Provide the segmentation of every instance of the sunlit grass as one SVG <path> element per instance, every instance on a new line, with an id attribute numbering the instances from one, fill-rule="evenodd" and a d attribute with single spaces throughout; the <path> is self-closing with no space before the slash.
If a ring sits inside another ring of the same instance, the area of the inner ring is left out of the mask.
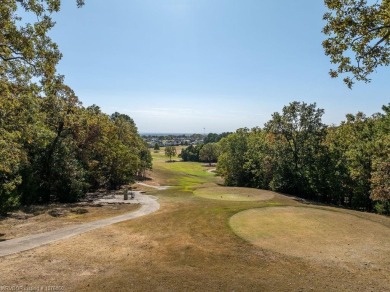
<path id="1" fill-rule="evenodd" d="M 220 181 L 213 173 L 208 172 L 206 167 L 204 167 L 202 163 L 196 162 L 183 162 L 177 157 L 173 158 L 174 162 L 169 162 L 164 152 L 164 148 L 161 148 L 159 152 L 152 152 L 154 173 L 159 176 L 164 178 L 167 185 L 179 187 L 185 191 L 190 191 L 194 189 L 194 187 L 207 183 L 217 182 Z M 182 146 L 177 147 L 177 151 L 178 155 L 181 152 Z"/>
<path id="2" fill-rule="evenodd" d="M 261 190 L 250 188 L 225 187 L 208 187 L 204 188 L 197 189 L 194 193 L 197 197 L 198 196 L 209 199 L 229 201 L 256 201 L 269 200 L 274 198 L 275 193 L 269 191 Z"/>

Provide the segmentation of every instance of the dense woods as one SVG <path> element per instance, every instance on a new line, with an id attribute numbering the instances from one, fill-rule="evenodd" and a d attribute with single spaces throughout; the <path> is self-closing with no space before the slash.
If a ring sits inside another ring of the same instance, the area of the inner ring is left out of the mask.
<path id="1" fill-rule="evenodd" d="M 122 184 L 129 183 L 138 175 L 143 175 L 144 171 L 151 168 L 151 156 L 149 150 L 139 135 L 132 119 L 126 115 L 116 113 L 110 116 L 102 113 L 98 106 L 83 107 L 71 89 L 65 86 L 52 95 L 44 96 L 27 91 L 19 91 L 15 85 L 2 82 L 2 88 L 8 89 L 2 92 L 0 108 L 0 201 L 1 211 L 20 204 L 44 203 L 55 201 L 75 201 L 84 195 L 86 191 L 102 187 L 111 188 L 116 188 Z"/>
<path id="2" fill-rule="evenodd" d="M 283 108 L 282 113 L 274 113 L 271 120 L 262 128 L 246 129 L 240 129 L 220 141 L 220 154 L 217 167 L 219 172 L 224 178 L 227 185 L 234 186 L 241 186 L 268 189 L 290 194 L 303 198 L 360 210 L 373 211 L 384 214 L 390 214 L 390 105 L 383 107 L 383 112 L 369 117 L 360 112 L 355 115 L 348 114 L 345 120 L 338 126 L 327 126 L 323 124 L 321 118 L 324 112 L 313 104 L 294 102 Z"/>
<path id="3" fill-rule="evenodd" d="M 145 144 L 139 135 L 133 120 L 128 116 L 117 113 L 109 116 L 101 112 L 98 106 L 83 107 L 73 90 L 64 83 L 64 77 L 57 73 L 56 66 L 62 55 L 57 46 L 47 34 L 54 25 L 50 14 L 59 11 L 60 1 L 5 1 L 0 4 L 0 179 L 0 213 L 22 204 L 45 203 L 56 201 L 69 202 L 78 200 L 89 190 L 102 187 L 113 188 L 132 181 L 137 175 L 142 175 L 146 169 L 151 169 L 151 155 Z M 18 15 L 18 11 L 23 11 L 37 21 L 33 23 L 26 23 Z M 82 5 L 82 1 L 77 1 L 78 5 Z"/>

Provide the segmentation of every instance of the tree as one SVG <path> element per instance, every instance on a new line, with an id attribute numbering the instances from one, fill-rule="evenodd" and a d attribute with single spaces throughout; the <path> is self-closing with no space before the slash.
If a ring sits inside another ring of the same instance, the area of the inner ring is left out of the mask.
<path id="1" fill-rule="evenodd" d="M 209 144 L 205 144 L 201 149 L 199 153 L 199 156 L 200 160 L 207 162 L 208 162 L 211 167 L 211 165 L 212 162 L 216 162 L 218 158 L 219 154 L 219 145 L 216 143 L 207 143 Z"/>
<path id="2" fill-rule="evenodd" d="M 210 133 L 206 136 L 205 136 L 203 140 L 204 144 L 212 143 L 220 141 L 218 139 L 218 134 L 214 133 Z"/>
<path id="3" fill-rule="evenodd" d="M 248 178 L 249 186 L 257 188 L 266 189 L 270 189 L 270 184 L 273 178 L 274 173 L 273 172 L 275 163 L 274 146 L 275 137 L 272 133 L 268 133 L 262 129 L 258 128 L 253 128 L 249 134 L 248 139 L 248 149 L 245 154 L 245 160 L 244 169 L 246 170 Z"/>
<path id="4" fill-rule="evenodd" d="M 49 38 L 49 33 L 54 24 L 51 18 L 52 14 L 60 10 L 61 0 L 8 0 L 0 2 L 0 193 L 0 212 L 4 213 L 20 204 L 45 203 L 56 201 L 68 202 L 80 199 L 86 192 L 88 188 L 93 189 L 100 187 L 115 188 L 122 184 L 132 182 L 137 174 L 142 174 L 151 167 L 151 155 L 145 144 L 139 135 L 134 121 L 127 115 L 114 113 L 111 117 L 101 112 L 97 106 L 84 108 L 71 88 L 64 84 L 64 77 L 56 73 L 56 66 L 61 56 L 58 46 Z M 79 8 L 85 1 L 77 0 Z"/>
<path id="5" fill-rule="evenodd" d="M 204 144 L 213 143 L 219 142 L 221 139 L 229 135 L 229 134 L 233 134 L 230 132 L 224 132 L 220 134 L 213 133 L 209 133 L 205 138 L 204 136 L 203 142 Z"/>
<path id="6" fill-rule="evenodd" d="M 159 144 L 157 143 L 155 143 L 154 148 L 154 152 L 157 152 L 155 153 L 159 152 L 160 148 Z"/>
<path id="7" fill-rule="evenodd" d="M 146 170 L 152 170 L 152 156 L 150 151 L 147 146 L 146 142 L 144 142 L 144 148 L 143 146 L 139 152 L 139 155 L 140 161 L 138 169 L 138 176 L 143 177 L 143 179 L 146 175 Z"/>
<path id="8" fill-rule="evenodd" d="M 375 139 L 373 159 L 373 163 L 370 182 L 371 182 L 371 191 L 370 198 L 376 202 L 375 208 L 378 213 L 386 214 L 390 214 L 390 104 L 382 107 L 385 114 L 380 114 L 377 120 L 377 131 Z"/>
<path id="9" fill-rule="evenodd" d="M 348 114 L 345 121 L 338 126 L 332 126 L 328 127 L 321 122 L 323 110 L 317 109 L 315 104 L 309 104 L 294 102 L 283 108 L 283 113 L 274 113 L 271 120 L 265 124 L 265 128 L 241 129 L 220 141 L 221 149 L 217 167 L 218 171 L 225 180 L 226 185 L 242 186 L 276 190 L 306 198 L 359 210 L 374 211 L 383 214 L 390 214 L 390 104 L 383 107 L 384 114 L 378 113 L 368 118 L 362 113 Z"/>
<path id="10" fill-rule="evenodd" d="M 242 129 L 239 129 L 234 133 L 224 138 L 220 141 L 220 149 L 221 153 L 218 158 L 217 170 L 220 175 L 225 179 L 225 184 L 231 186 L 250 186 L 250 180 L 248 175 L 248 171 L 245 167 L 246 158 L 245 154 L 248 150 L 248 141 L 249 131 L 246 127 Z"/>
<path id="11" fill-rule="evenodd" d="M 317 168 L 322 166 L 316 164 L 317 157 L 321 152 L 321 145 L 326 133 L 325 131 L 326 127 L 321 120 L 324 110 L 316 108 L 316 104 L 309 104 L 297 102 L 293 102 L 283 108 L 283 114 L 275 112 L 272 116 L 272 118 L 265 126 L 266 131 L 275 134 L 275 146 L 278 152 L 277 162 L 278 168 L 277 175 L 274 176 L 273 185 L 276 190 L 285 191 L 297 195 L 302 195 L 311 198 L 317 181 L 321 180 L 317 177 Z"/>
<path id="12" fill-rule="evenodd" d="M 51 14 L 60 10 L 61 0 L 43 0 L 39 1 L 25 0 L 9 0 L 5 1 L 1 1 L 0 8 L 0 76 L 4 77 L 9 80 L 27 82 L 33 77 L 44 81 L 53 77 L 56 71 L 56 66 L 61 57 L 58 47 L 51 39 L 48 34 L 55 24 L 51 17 Z M 30 23 L 23 19 L 17 11 L 21 7 L 29 17 L 25 19 L 36 19 L 35 22 Z M 84 4 L 84 0 L 77 0 L 78 8 Z"/>
<path id="13" fill-rule="evenodd" d="M 169 162 L 173 161 L 172 160 L 172 157 L 176 156 L 176 147 L 172 146 L 166 146 L 165 149 L 165 156 L 169 157 Z"/>
<path id="14" fill-rule="evenodd" d="M 331 63 L 338 65 L 336 70 L 330 69 L 330 76 L 335 78 L 342 74 L 347 74 L 344 80 L 348 87 L 352 88 L 355 79 L 359 81 L 370 82 L 369 76 L 378 66 L 386 66 L 390 64 L 390 0 L 375 1 L 370 5 L 367 0 L 325 0 L 325 4 L 329 10 L 322 18 L 327 22 L 323 29 L 323 33 L 329 37 L 323 43 L 323 47 L 326 55 L 330 56 Z"/>
<path id="15" fill-rule="evenodd" d="M 199 144 L 197 145 L 191 145 L 187 147 L 182 149 L 180 155 L 179 153 L 179 157 L 181 157 L 183 161 L 192 161 L 196 162 L 200 161 L 200 159 L 199 155 L 200 151 L 204 145 L 205 144 Z"/>

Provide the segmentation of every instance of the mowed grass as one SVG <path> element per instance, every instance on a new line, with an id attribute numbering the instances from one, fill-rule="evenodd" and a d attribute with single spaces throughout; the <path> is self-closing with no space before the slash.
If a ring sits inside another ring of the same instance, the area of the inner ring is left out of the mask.
<path id="1" fill-rule="evenodd" d="M 274 207 L 272 208 L 251 209 L 235 214 L 230 220 L 230 225 L 239 236 L 260 247 L 291 256 L 299 257 L 321 262 L 334 262 L 353 263 L 363 267 L 369 264 L 381 269 L 388 269 L 390 265 L 390 228 L 379 223 L 359 218 L 353 215 L 340 212 L 304 207 Z"/>
<path id="2" fill-rule="evenodd" d="M 182 162 L 177 156 L 172 158 L 173 162 L 168 162 L 169 158 L 165 156 L 164 148 L 161 148 L 159 152 L 153 152 L 153 171 L 151 175 L 155 179 L 159 180 L 161 184 L 179 187 L 183 190 L 190 191 L 194 189 L 194 187 L 207 183 L 218 182 L 216 181 L 223 182 L 217 179 L 214 173 L 207 172 L 208 168 L 203 166 L 201 163 L 193 162 Z M 183 147 L 177 147 L 177 155 L 179 155 Z"/>
<path id="3" fill-rule="evenodd" d="M 200 188 L 194 191 L 194 195 L 209 199 L 219 200 L 234 201 L 258 201 L 269 200 L 275 197 L 275 193 L 273 192 L 248 188 L 228 187 L 223 187 L 206 187 Z"/>
<path id="4" fill-rule="evenodd" d="M 193 194 L 201 189 L 210 188 L 221 188 L 221 192 L 226 190 L 220 185 L 221 179 L 208 172 L 204 164 L 179 162 L 167 163 L 162 150 L 158 153 L 154 153 L 154 170 L 150 175 L 155 183 L 162 185 L 172 185 L 170 189 L 162 191 L 149 189 L 148 193 L 158 196 L 161 206 L 160 210 L 149 215 L 96 230 L 40 248 L 2 259 L 2 271 L 0 281 L 1 285 L 27 285 L 31 286 L 54 285 L 64 286 L 66 291 L 310 291 L 390 291 L 389 268 L 351 263 L 347 266 L 341 262 L 320 261 L 276 251 L 271 248 L 254 244 L 249 240 L 235 234 L 229 222 L 234 216 L 253 210 L 263 210 L 306 206 L 288 197 L 278 194 L 266 201 L 235 201 L 208 199 Z M 341 214 L 353 214 L 350 224 L 358 224 L 365 220 L 389 227 L 390 222 L 387 218 L 376 215 L 328 208 Z M 293 238 L 287 233 L 283 240 L 288 244 Z M 337 243 L 338 237 L 331 233 L 329 239 Z M 306 227 L 296 229 L 297 233 L 305 234 Z M 327 221 L 327 216 L 317 218 L 323 223 Z M 366 232 L 363 228 L 360 233 Z"/>

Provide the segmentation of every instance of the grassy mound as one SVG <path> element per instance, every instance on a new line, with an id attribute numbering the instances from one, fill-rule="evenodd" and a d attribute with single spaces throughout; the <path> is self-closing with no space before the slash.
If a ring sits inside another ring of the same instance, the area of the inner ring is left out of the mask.
<path id="1" fill-rule="evenodd" d="M 218 187 L 214 187 L 202 188 L 197 189 L 194 193 L 197 197 L 198 196 L 209 199 L 229 201 L 260 201 L 269 200 L 273 198 L 275 194 L 270 191 L 254 189 L 249 188 L 229 187 Z"/>
<path id="2" fill-rule="evenodd" d="M 374 265 L 379 268 L 384 268 L 389 264 L 390 244 L 390 228 L 378 223 L 363 219 L 356 216 L 340 212 L 301 207 L 269 207 L 271 208 L 251 209 L 236 214 L 230 218 L 230 225 L 236 234 L 258 246 L 287 255 L 321 261 L 334 261 L 346 263 L 353 263 L 363 265 Z"/>

